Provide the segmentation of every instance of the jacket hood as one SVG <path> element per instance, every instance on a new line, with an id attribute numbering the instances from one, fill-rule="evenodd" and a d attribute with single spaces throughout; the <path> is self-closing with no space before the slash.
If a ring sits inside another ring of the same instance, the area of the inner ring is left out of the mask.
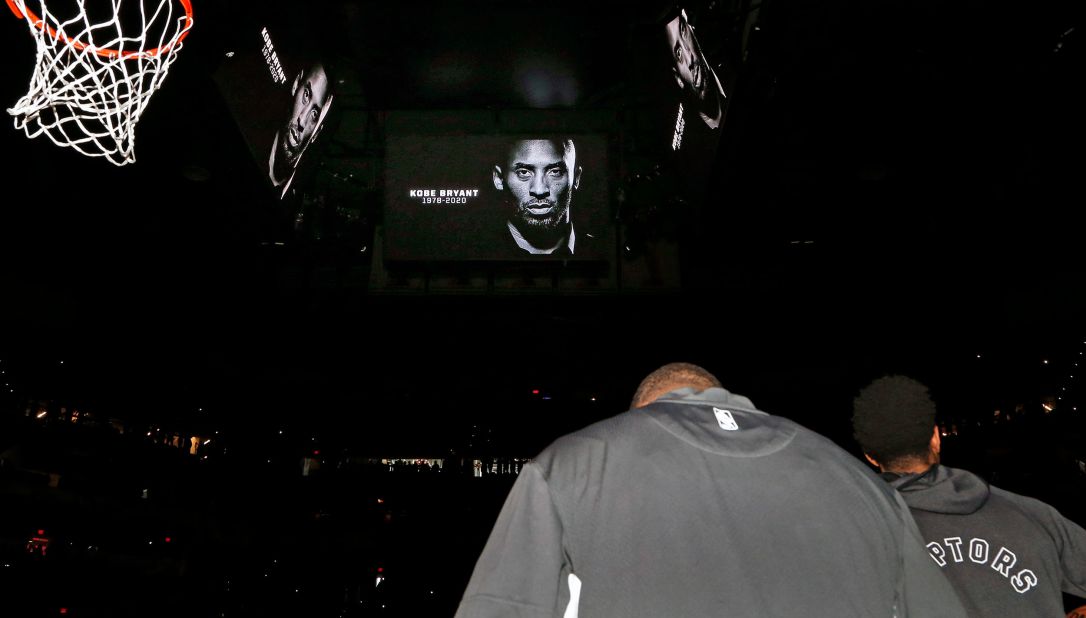
<path id="1" fill-rule="evenodd" d="M 935 513 L 964 515 L 973 513 L 982 507 L 988 500 L 990 491 L 988 483 L 973 473 L 936 464 L 922 474 L 897 475 L 892 473 L 883 475 L 893 487 L 899 491 L 910 508 Z"/>

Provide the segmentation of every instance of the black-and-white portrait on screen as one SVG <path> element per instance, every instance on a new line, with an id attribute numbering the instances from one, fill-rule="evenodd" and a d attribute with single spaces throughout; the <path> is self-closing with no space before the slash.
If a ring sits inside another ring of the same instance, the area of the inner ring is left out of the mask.
<path id="1" fill-rule="evenodd" d="M 268 27 L 260 26 L 247 31 L 237 50 L 228 55 L 215 73 L 215 79 L 249 147 L 262 175 L 278 199 L 283 199 L 294 186 L 307 152 L 321 133 L 333 105 L 334 73 L 322 56 L 306 45 L 281 46 Z"/>
<path id="2" fill-rule="evenodd" d="M 726 95 L 723 85 L 702 50 L 692 25 L 685 10 L 680 8 L 666 23 L 666 38 L 671 56 L 671 63 L 674 81 L 682 91 L 684 107 L 689 116 L 698 118 L 710 129 L 718 129 L 723 119 L 726 106 Z"/>
<path id="3" fill-rule="evenodd" d="M 578 237 L 574 223 L 574 198 L 580 186 L 582 169 L 579 163 L 575 144 L 572 139 L 519 139 L 511 142 L 492 170 L 493 187 L 499 192 L 504 227 L 508 234 L 508 240 L 525 253 L 536 255 L 574 255 L 577 250 Z"/>
<path id="4" fill-rule="evenodd" d="M 319 62 L 312 62 L 300 67 L 291 81 L 289 108 L 274 136 L 268 156 L 268 176 L 273 186 L 279 189 L 281 198 L 288 191 L 303 154 L 319 133 L 333 101 L 331 82 L 324 65 Z"/>
<path id="5" fill-rule="evenodd" d="M 442 135 L 425 133 L 391 132 L 386 139 L 384 238 L 385 260 L 532 262 L 561 262 L 600 263 L 612 258 L 615 249 L 608 190 L 608 141 L 602 134 L 543 132 L 529 126 L 529 130 L 499 134 Z M 426 123 L 432 122 L 431 116 L 400 112 L 400 118 Z"/>

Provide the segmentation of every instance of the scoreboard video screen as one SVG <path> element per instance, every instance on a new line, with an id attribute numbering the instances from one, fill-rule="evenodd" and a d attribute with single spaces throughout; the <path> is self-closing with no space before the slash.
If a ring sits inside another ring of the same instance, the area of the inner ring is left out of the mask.
<path id="1" fill-rule="evenodd" d="M 607 141 L 604 135 L 561 135 L 540 133 L 511 135 L 389 135 L 386 147 L 385 194 L 385 256 L 387 260 L 609 260 L 614 254 L 614 237 L 609 212 Z"/>

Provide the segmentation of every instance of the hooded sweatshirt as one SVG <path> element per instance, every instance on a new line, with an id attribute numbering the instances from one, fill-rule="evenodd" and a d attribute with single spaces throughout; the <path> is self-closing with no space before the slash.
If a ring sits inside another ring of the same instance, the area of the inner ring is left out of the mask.
<path id="1" fill-rule="evenodd" d="M 1056 510 L 1042 502 L 993 487 L 979 477 L 967 471 L 935 465 L 923 474 L 885 476 L 902 494 L 913 514 L 931 555 L 957 590 L 970 615 L 974 617 L 1040 617 L 1061 618 L 1065 616 L 1061 591 L 1086 597 L 1086 530 L 1062 517 Z"/>
<path id="2" fill-rule="evenodd" d="M 764 617 L 801 615 L 846 618 L 965 616 L 953 590 L 932 562 L 901 497 L 860 462 L 827 439 L 788 420 L 759 411 L 745 398 L 716 387 L 699 393 L 686 388 L 669 394 L 647 407 L 620 414 L 558 439 L 522 470 L 501 511 L 456 613 L 458 618 L 583 616 L 637 618 L 721 616 Z"/>

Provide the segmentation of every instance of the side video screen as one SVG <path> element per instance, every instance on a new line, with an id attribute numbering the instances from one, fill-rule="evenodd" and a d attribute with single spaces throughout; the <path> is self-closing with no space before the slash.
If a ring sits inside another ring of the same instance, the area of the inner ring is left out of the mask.
<path id="1" fill-rule="evenodd" d="M 306 153 L 321 134 L 326 118 L 334 103 L 333 80 L 324 61 L 306 49 L 286 49 L 279 47 L 270 26 L 255 26 L 243 37 L 237 49 L 226 59 L 214 76 L 226 102 L 269 186 L 280 199 L 287 196 L 301 169 Z"/>

